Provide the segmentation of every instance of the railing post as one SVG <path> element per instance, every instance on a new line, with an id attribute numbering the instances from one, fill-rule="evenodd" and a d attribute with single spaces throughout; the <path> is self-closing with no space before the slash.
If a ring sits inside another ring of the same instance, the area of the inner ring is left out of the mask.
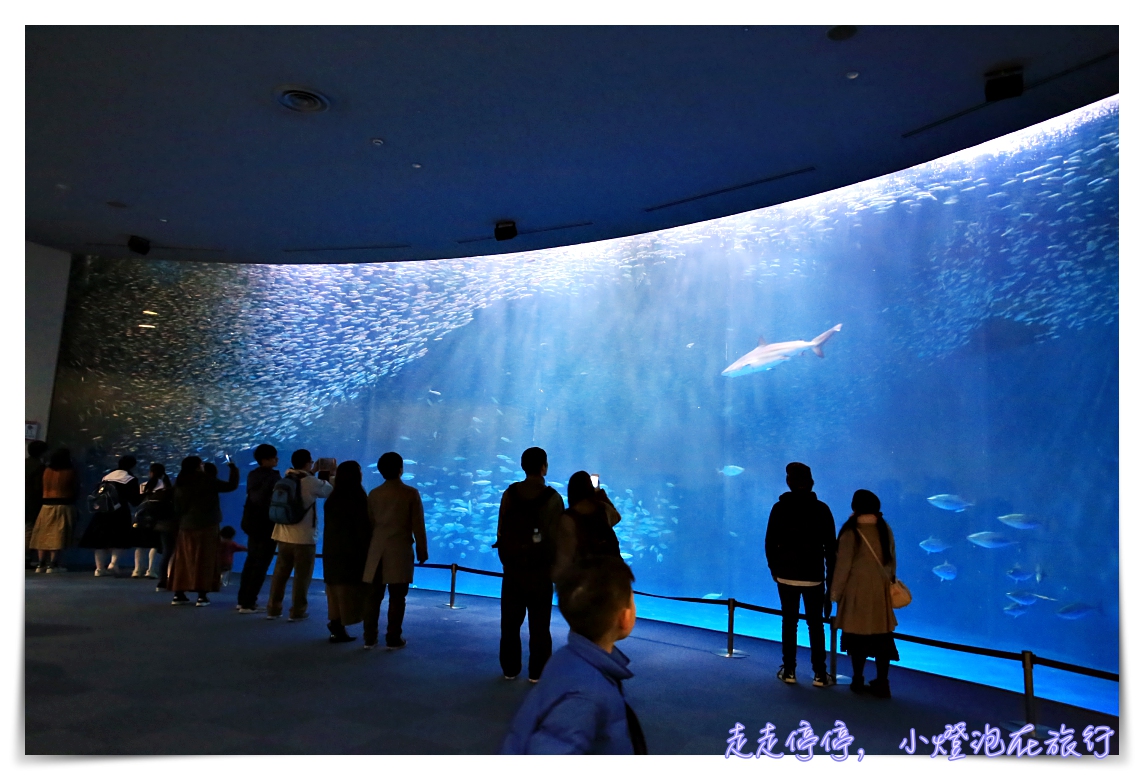
<path id="1" fill-rule="evenodd" d="M 735 601 L 733 598 L 728 598 L 727 647 L 725 651 L 717 651 L 716 654 L 722 657 L 731 658 L 739 658 L 746 657 L 746 653 L 734 649 L 734 623 Z"/>
<path id="2" fill-rule="evenodd" d="M 450 584 L 449 603 L 440 605 L 444 608 L 455 609 L 464 609 L 463 606 L 456 605 L 455 601 L 456 589 L 456 581 L 458 568 L 458 564 L 452 563 L 450 566 L 451 579 Z"/>
<path id="3" fill-rule="evenodd" d="M 1022 663 L 1024 675 L 1024 693 L 1025 713 L 1026 723 L 1031 724 L 1036 724 L 1036 708 L 1034 692 L 1034 684 L 1033 671 L 1035 656 L 1031 651 L 1022 650 Z"/>
<path id="4" fill-rule="evenodd" d="M 837 633 L 834 615 L 829 620 L 829 625 L 831 636 L 829 662 L 829 671 L 831 682 L 837 682 Z"/>

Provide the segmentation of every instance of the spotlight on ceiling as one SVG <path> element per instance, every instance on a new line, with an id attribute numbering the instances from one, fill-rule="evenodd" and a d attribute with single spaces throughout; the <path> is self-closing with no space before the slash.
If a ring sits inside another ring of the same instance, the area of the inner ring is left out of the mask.
<path id="1" fill-rule="evenodd" d="M 518 235 L 517 227 L 514 221 L 501 221 L 496 223 L 494 231 L 494 236 L 497 241 L 503 241 L 511 239 Z"/>
<path id="2" fill-rule="evenodd" d="M 282 87 L 277 90 L 277 99 L 280 104 L 290 110 L 302 113 L 316 113 L 325 111 L 329 108 L 330 102 L 328 98 L 320 93 L 313 90 L 297 87 Z"/>
<path id="3" fill-rule="evenodd" d="M 827 37 L 833 41 L 843 41 L 851 38 L 857 33 L 857 27 L 849 25 L 831 27 L 827 32 Z"/>
<path id="4" fill-rule="evenodd" d="M 985 102 L 992 102 L 1022 96 L 1024 87 L 1023 78 L 1023 68 L 1019 66 L 995 70 L 985 74 Z"/>
<path id="5" fill-rule="evenodd" d="M 146 255 L 149 253 L 151 246 L 150 241 L 142 237 L 133 235 L 128 238 L 127 245 L 130 250 L 141 255 Z"/>

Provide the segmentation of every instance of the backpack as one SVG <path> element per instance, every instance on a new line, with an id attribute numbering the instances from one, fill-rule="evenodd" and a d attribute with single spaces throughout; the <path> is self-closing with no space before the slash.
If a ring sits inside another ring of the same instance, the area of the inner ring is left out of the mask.
<path id="1" fill-rule="evenodd" d="M 608 519 L 607 513 L 601 505 L 593 514 L 583 515 L 569 509 L 567 514 L 574 519 L 576 534 L 576 551 L 575 556 L 577 560 L 597 556 L 610 556 L 621 557 L 618 539 Z"/>
<path id="2" fill-rule="evenodd" d="M 539 495 L 528 501 L 515 494 L 512 498 L 511 510 L 504 519 L 496 545 L 502 565 L 506 570 L 510 568 L 536 570 L 545 570 L 551 567 L 553 560 L 553 546 L 549 536 L 549 529 L 542 526 L 541 513 L 556 491 L 547 486 Z"/>
<path id="3" fill-rule="evenodd" d="M 133 521 L 133 527 L 148 530 L 153 530 L 156 524 L 161 518 L 163 511 L 163 502 L 153 498 L 149 498 L 142 501 L 135 511 Z"/>
<path id="4" fill-rule="evenodd" d="M 309 511 L 315 507 L 316 503 L 309 508 L 303 508 L 300 478 L 288 476 L 277 481 L 272 490 L 269 511 L 269 518 L 273 523 L 281 525 L 298 525 Z"/>
<path id="5" fill-rule="evenodd" d="M 114 484 L 105 481 L 100 483 L 96 489 L 88 498 L 89 506 L 92 512 L 98 514 L 116 512 L 121 506 L 117 490 Z"/>

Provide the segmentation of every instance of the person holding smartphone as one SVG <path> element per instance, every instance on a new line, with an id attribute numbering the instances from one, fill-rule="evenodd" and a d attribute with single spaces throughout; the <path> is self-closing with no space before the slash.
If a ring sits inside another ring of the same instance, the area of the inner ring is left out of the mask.
<path id="1" fill-rule="evenodd" d="M 592 556 L 620 556 L 619 543 L 613 528 L 623 519 L 599 484 L 599 476 L 579 470 L 568 479 L 568 508 L 560 518 L 557 533 L 556 561 L 553 570 L 553 578 L 559 586 L 560 576 L 576 562 Z"/>

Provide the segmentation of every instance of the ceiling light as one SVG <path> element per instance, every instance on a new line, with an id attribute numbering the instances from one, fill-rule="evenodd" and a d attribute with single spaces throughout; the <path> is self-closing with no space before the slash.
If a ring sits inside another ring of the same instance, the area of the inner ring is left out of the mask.
<path id="1" fill-rule="evenodd" d="M 859 72 L 855 71 L 850 71 L 845 74 L 847 79 L 853 80 L 859 77 Z"/>
<path id="2" fill-rule="evenodd" d="M 412 166 L 413 168 L 418 169 L 422 168 L 422 165 L 419 163 L 413 163 Z"/>
<path id="3" fill-rule="evenodd" d="M 167 223 L 168 221 L 167 219 L 163 218 L 159 218 L 159 221 L 163 223 Z"/>
<path id="4" fill-rule="evenodd" d="M 371 139 L 371 143 L 376 146 L 380 146 L 384 144 L 384 140 L 379 137 Z"/>
<path id="5" fill-rule="evenodd" d="M 277 100 L 283 106 L 293 111 L 304 113 L 316 113 L 328 110 L 330 103 L 329 99 L 320 93 L 309 89 L 294 87 L 282 87 L 277 90 Z"/>

